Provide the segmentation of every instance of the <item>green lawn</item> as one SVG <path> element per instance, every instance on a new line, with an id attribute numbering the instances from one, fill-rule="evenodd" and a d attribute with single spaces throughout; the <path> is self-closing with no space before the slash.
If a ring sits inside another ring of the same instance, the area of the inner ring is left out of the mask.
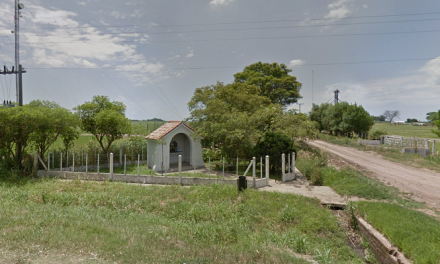
<path id="1" fill-rule="evenodd" d="M 381 130 L 386 131 L 388 135 L 396 135 L 406 137 L 427 138 L 431 138 L 440 140 L 435 134 L 431 132 L 432 128 L 437 130 L 437 126 L 414 126 L 410 124 L 401 125 L 395 125 L 388 122 L 376 122 L 371 130 L 372 131 L 377 130 Z"/>
<path id="2" fill-rule="evenodd" d="M 293 263 L 310 263 L 298 258 L 295 254 L 311 256 L 319 263 L 364 263 L 347 245 L 346 236 L 334 214 L 321 206 L 318 200 L 293 195 L 249 190 L 239 194 L 234 186 L 219 185 L 183 187 L 179 186 L 142 186 L 108 182 L 63 181 L 52 179 L 33 180 L 0 180 L 0 235 L 1 259 L 11 263 L 55 263 L 68 262 L 65 258 L 77 260 L 68 263 Z"/>

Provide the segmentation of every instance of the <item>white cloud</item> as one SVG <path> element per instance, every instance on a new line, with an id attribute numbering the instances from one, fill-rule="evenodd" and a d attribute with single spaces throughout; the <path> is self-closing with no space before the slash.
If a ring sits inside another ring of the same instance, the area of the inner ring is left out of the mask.
<path id="1" fill-rule="evenodd" d="M 213 6 L 220 6 L 224 5 L 224 6 L 229 4 L 233 2 L 235 0 L 213 0 L 209 3 Z"/>
<path id="2" fill-rule="evenodd" d="M 369 8 L 368 7 L 368 5 L 364 4 L 363 7 L 365 9 Z"/>
<path id="3" fill-rule="evenodd" d="M 334 19 L 336 20 L 341 19 L 347 16 L 351 13 L 355 11 L 355 9 L 348 3 L 352 0 L 338 0 L 328 5 L 329 13 L 323 17 L 326 18 Z"/>
<path id="4" fill-rule="evenodd" d="M 289 68 L 293 68 L 293 67 L 302 65 L 306 62 L 304 60 L 298 59 L 294 59 L 296 60 L 291 60 L 289 64 Z"/>
<path id="5" fill-rule="evenodd" d="M 195 53 L 191 52 L 187 54 L 186 57 L 186 58 L 190 58 L 194 56 L 194 54 Z"/>
<path id="6" fill-rule="evenodd" d="M 88 4 L 85 2 L 78 2 L 79 6 L 80 5 L 86 6 Z"/>

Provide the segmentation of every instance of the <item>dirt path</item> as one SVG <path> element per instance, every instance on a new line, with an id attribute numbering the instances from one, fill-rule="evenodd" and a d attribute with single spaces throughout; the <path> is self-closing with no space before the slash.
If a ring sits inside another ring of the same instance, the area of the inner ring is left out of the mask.
<path id="1" fill-rule="evenodd" d="M 400 164 L 382 159 L 379 155 L 361 151 L 355 149 L 332 144 L 321 141 L 312 141 L 308 143 L 312 146 L 317 147 L 336 155 L 350 162 L 358 165 L 374 173 L 379 180 L 396 187 L 403 192 L 412 194 L 413 198 L 418 201 L 426 202 L 429 207 L 440 209 L 440 173 L 435 172 L 427 169 L 419 169 Z"/>

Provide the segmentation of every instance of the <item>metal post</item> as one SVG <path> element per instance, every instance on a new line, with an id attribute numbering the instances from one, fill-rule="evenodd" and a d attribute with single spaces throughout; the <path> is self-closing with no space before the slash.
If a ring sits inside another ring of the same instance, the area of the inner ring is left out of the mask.
<path id="1" fill-rule="evenodd" d="M 180 154 L 178 157 L 178 168 L 179 174 L 178 172 L 179 178 L 179 183 L 181 186 L 182 182 L 182 157 Z"/>
<path id="2" fill-rule="evenodd" d="M 88 173 L 88 153 L 86 153 L 86 158 L 85 163 L 86 169 L 86 173 Z"/>
<path id="3" fill-rule="evenodd" d="M 138 154 L 138 165 L 137 163 L 138 167 L 138 176 L 140 176 L 140 154 Z"/>
<path id="4" fill-rule="evenodd" d="M 193 157 L 193 161 L 194 173 L 194 177 L 196 177 L 196 170 L 195 161 L 195 157 Z"/>
<path id="5" fill-rule="evenodd" d="M 267 185 L 269 185 L 269 157 L 270 156 L 266 155 L 265 160 L 265 171 L 266 175 Z"/>
<path id="6" fill-rule="evenodd" d="M 110 173 L 110 180 L 113 180 L 113 153 L 110 153 L 110 158 L 109 162 L 110 168 L 109 167 Z"/>
<path id="7" fill-rule="evenodd" d="M 50 153 L 48 153 L 48 171 L 50 171 Z"/>
<path id="8" fill-rule="evenodd" d="M 52 154 L 53 159 L 52 160 L 52 167 L 55 171 L 54 160 L 55 162 L 55 151 L 53 151 Z"/>
<path id="9" fill-rule="evenodd" d="M 72 170 L 74 173 L 75 169 L 75 154 L 73 151 L 72 156 L 73 154 L 73 158 L 72 167 L 73 165 Z"/>
<path id="10" fill-rule="evenodd" d="M 63 154 L 64 153 L 60 152 L 60 171 L 62 171 L 62 160 Z"/>
<path id="11" fill-rule="evenodd" d="M 69 167 L 69 151 L 66 151 L 66 167 Z"/>
<path id="12" fill-rule="evenodd" d="M 122 163 L 122 154 L 123 150 L 122 152 L 122 146 L 120 147 L 119 162 L 119 167 Z"/>
<path id="13" fill-rule="evenodd" d="M 210 155 L 208 158 L 208 176 L 210 180 L 210 173 L 211 169 L 210 164 Z"/>
<path id="14" fill-rule="evenodd" d="M 263 165 L 262 161 L 262 157 L 260 157 L 260 179 L 262 179 L 263 173 L 263 168 L 262 170 Z"/>
<path id="15" fill-rule="evenodd" d="M 124 175 L 126 175 L 126 153 L 124 156 Z"/>
<path id="16" fill-rule="evenodd" d="M 252 160 L 253 164 L 253 187 L 256 188 L 256 159 L 254 156 Z"/>

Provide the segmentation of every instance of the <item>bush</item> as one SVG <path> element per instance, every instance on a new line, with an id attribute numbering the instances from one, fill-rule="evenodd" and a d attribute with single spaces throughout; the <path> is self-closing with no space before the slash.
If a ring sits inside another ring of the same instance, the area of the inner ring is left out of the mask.
<path id="1" fill-rule="evenodd" d="M 259 139 L 252 152 L 255 157 L 269 155 L 270 159 L 270 172 L 278 172 L 281 168 L 281 155 L 284 154 L 295 152 L 296 155 L 296 150 L 293 146 L 293 141 L 289 138 L 283 135 L 272 132 L 266 132 L 263 137 Z"/>
<path id="2" fill-rule="evenodd" d="M 386 132 L 388 131 L 380 130 L 375 130 L 370 133 L 370 139 L 374 140 L 378 140 L 382 137 L 381 136 L 389 134 Z"/>

